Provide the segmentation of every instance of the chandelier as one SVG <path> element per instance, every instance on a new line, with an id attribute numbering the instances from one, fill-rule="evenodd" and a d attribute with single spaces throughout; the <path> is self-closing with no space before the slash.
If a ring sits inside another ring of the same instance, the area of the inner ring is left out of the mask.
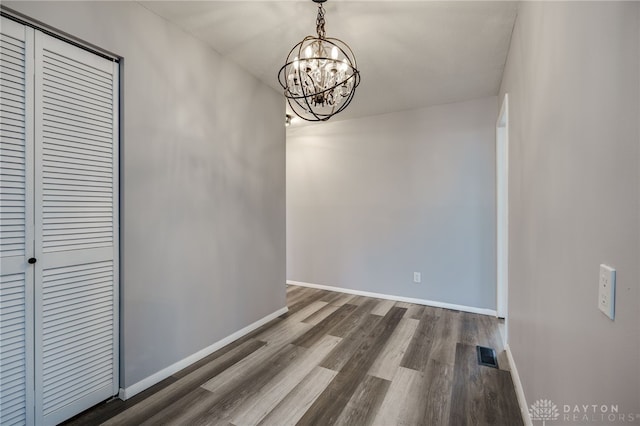
<path id="1" fill-rule="evenodd" d="M 344 110 L 352 100 L 356 89 L 360 82 L 360 74 L 357 68 L 355 57 L 350 47 L 338 38 L 325 37 L 325 11 L 322 4 L 327 0 L 312 0 L 319 5 L 316 24 L 317 37 L 311 36 L 306 37 L 292 48 L 288 56 L 285 64 L 278 73 L 278 79 L 290 107 L 297 116 L 308 121 L 325 121 L 334 115 Z"/>

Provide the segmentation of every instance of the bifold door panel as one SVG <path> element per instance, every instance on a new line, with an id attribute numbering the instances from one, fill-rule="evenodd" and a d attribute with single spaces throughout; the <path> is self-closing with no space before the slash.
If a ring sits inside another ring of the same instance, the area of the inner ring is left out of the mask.
<path id="1" fill-rule="evenodd" d="M 0 425 L 16 425 L 33 423 L 34 410 L 27 408 L 33 405 L 33 369 L 34 328 L 33 305 L 34 270 L 26 260 L 34 254 L 33 193 L 34 160 L 33 153 L 33 82 L 26 77 L 33 73 L 33 42 L 33 31 L 29 31 L 24 26 L 3 18 L 0 33 L 0 258 Z"/>
<path id="2" fill-rule="evenodd" d="M 2 233 L 2 370 L 2 398 L 1 424 L 13 424 L 9 412 L 23 413 L 15 418 L 15 424 L 56 424 L 117 393 L 118 349 L 118 150 L 118 67 L 116 63 L 58 39 L 3 18 L 2 24 L 2 100 Z M 6 93 L 9 104 L 5 109 L 5 38 L 16 39 L 5 29 L 13 27 L 25 34 L 22 50 L 14 49 L 10 52 L 16 59 Z M 4 315 L 23 318 L 14 322 L 22 325 L 22 352 L 5 351 L 5 341 L 17 334 L 12 329 L 5 332 Z M 5 380 L 5 352 L 12 355 L 8 360 L 15 370 L 15 383 Z M 5 288 L 22 305 L 5 299 Z M 5 394 L 18 396 L 20 388 L 23 398 L 5 399 Z M 5 117 L 12 120 L 9 127 L 5 127 Z M 9 269 L 9 259 L 14 259 L 13 269 Z M 5 163 L 8 179 L 5 185 Z"/>

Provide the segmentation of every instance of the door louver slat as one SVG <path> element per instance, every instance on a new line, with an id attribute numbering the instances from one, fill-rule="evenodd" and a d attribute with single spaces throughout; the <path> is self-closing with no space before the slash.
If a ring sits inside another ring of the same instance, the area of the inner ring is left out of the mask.
<path id="1" fill-rule="evenodd" d="M 2 380 L 0 384 L 0 424 L 22 424 L 26 422 L 26 388 L 25 365 L 24 360 L 26 356 L 25 327 L 25 312 L 26 308 L 25 291 L 25 277 L 23 273 L 13 275 L 5 275 L 0 278 L 0 322 L 2 329 L 0 343 L 0 369 Z"/>
<path id="2" fill-rule="evenodd" d="M 112 349 L 114 334 L 113 323 L 111 315 L 96 318 L 95 314 L 101 307 L 110 310 L 114 302 L 113 286 L 108 284 L 113 283 L 113 268 L 111 262 L 100 262 L 87 265 L 77 265 L 43 271 L 43 378 L 44 390 L 43 403 L 47 414 L 68 403 L 68 398 L 61 398 L 57 389 L 64 384 L 65 393 L 73 398 L 95 385 L 93 381 L 87 385 L 87 378 L 98 378 L 101 383 L 108 379 L 113 367 L 113 356 Z M 85 320 L 93 320 L 93 326 L 87 328 Z M 101 363 L 93 363 L 97 359 L 101 359 Z"/>
<path id="3" fill-rule="evenodd" d="M 61 189 L 67 191 L 67 196 L 77 191 L 95 192 L 100 191 L 105 199 L 113 197 L 113 174 L 108 172 L 113 167 L 112 126 L 105 126 L 104 116 L 92 114 L 89 110 L 70 118 L 60 118 L 71 114 L 66 109 L 58 107 L 54 110 L 43 108 L 43 159 L 48 162 L 43 169 L 43 200 L 58 198 Z M 88 223 L 111 229 L 113 225 L 113 209 L 104 209 L 99 200 L 86 199 L 77 203 L 74 208 L 62 206 L 55 208 L 45 202 L 43 206 L 43 232 L 44 252 L 49 252 L 74 249 L 105 247 L 113 244 L 113 233 L 97 235 L 88 227 L 76 227 L 74 233 L 66 233 L 59 229 L 54 233 L 47 225 L 66 223 L 84 224 Z M 62 100 L 75 99 L 76 94 L 84 98 L 79 102 L 92 102 L 109 110 L 113 109 L 112 93 L 98 88 L 90 94 L 78 84 L 68 81 L 75 76 L 82 76 L 85 85 L 95 81 L 103 81 L 110 84 L 110 77 L 90 67 L 77 63 L 54 52 L 44 50 L 43 59 L 43 71 L 45 75 L 42 82 L 44 94 L 62 88 L 66 91 L 55 96 Z M 107 172 L 98 172 L 82 167 L 86 158 L 92 158 L 92 163 L 86 167 L 101 168 Z M 56 157 L 51 157 L 47 154 L 54 152 Z"/>
<path id="4" fill-rule="evenodd" d="M 15 200 L 25 204 L 25 182 L 24 178 L 25 150 L 25 138 L 24 134 L 25 120 L 25 103 L 24 94 L 25 88 L 24 41 L 15 39 L 2 33 L 0 40 L 2 46 L 1 55 L 3 64 L 10 65 L 11 71 L 7 66 L 3 66 L 0 76 L 0 144 L 0 200 L 4 200 L 6 195 L 15 194 L 17 189 L 22 196 Z M 9 236 L 3 232 L 0 236 L 0 257 L 25 256 L 25 237 L 24 228 Z M 0 223 L 5 224 L 9 220 L 26 220 L 24 210 L 18 214 L 2 208 L 6 204 L 0 201 Z M 22 96 L 15 100 L 8 96 L 13 86 L 20 91 Z M 10 138 L 4 135 L 16 135 Z M 22 130 L 16 132 L 17 128 Z M 10 156 L 5 154 L 11 152 Z M 8 86 L 8 81 L 12 81 Z"/>

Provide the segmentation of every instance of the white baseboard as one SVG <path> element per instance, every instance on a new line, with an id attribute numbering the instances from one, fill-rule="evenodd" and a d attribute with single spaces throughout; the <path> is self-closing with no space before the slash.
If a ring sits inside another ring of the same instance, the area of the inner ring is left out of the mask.
<path id="1" fill-rule="evenodd" d="M 118 396 L 120 399 L 125 400 L 130 398 L 156 384 L 179 371 L 207 356 L 258 328 L 288 311 L 288 307 L 284 307 L 266 316 L 236 332 L 193 354 L 169 366 L 146 378 L 126 388 L 120 388 Z"/>
<path id="2" fill-rule="evenodd" d="M 495 317 L 497 314 L 495 310 L 453 304 L 428 300 L 383 294 L 337 287 L 301 282 L 288 280 L 286 284 L 306 287 L 326 290 L 356 295 L 390 300 L 410 303 L 443 308 L 467 312 L 486 315 Z"/>
<path id="3" fill-rule="evenodd" d="M 528 408 L 524 391 L 512 353 L 508 344 L 505 346 L 505 350 L 509 363 L 511 375 L 518 401 L 520 407 L 523 420 L 526 426 L 533 426 L 531 418 L 529 414 Z"/>

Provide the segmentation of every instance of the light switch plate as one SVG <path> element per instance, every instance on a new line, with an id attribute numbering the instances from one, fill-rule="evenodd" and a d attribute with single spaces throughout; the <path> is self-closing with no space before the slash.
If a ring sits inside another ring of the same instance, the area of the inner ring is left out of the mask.
<path id="1" fill-rule="evenodd" d="M 616 273 L 615 269 L 603 264 L 600 267 L 599 285 L 598 304 L 599 309 L 612 320 L 614 320 L 615 308 L 615 293 Z"/>

